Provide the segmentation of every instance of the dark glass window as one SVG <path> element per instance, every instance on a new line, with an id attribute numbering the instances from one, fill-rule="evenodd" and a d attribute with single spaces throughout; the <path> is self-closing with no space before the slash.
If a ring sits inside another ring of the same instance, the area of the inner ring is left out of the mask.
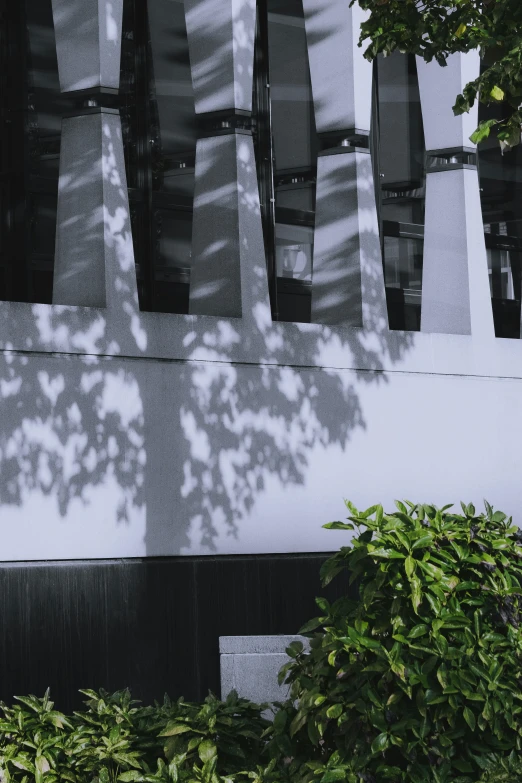
<path id="1" fill-rule="evenodd" d="M 188 312 L 189 295 L 195 150 L 197 135 L 183 0 L 125 0 L 122 48 L 121 87 L 121 113 L 141 309 L 170 312 Z M 259 0 L 253 103 L 253 126 L 269 279 L 274 314 L 285 320 L 310 321 L 312 255 L 317 147 L 302 4 L 301 0 Z"/>
<path id="2" fill-rule="evenodd" d="M 420 330 L 425 190 L 425 159 L 424 136 L 415 58 L 409 55 L 395 53 L 385 58 L 379 55 L 374 68 L 375 79 L 373 137 L 374 169 L 377 179 L 377 196 L 390 327 L 394 329 Z"/>
<path id="3" fill-rule="evenodd" d="M 51 0 L 20 0 L 16 3 L 0 0 L 0 97 L 2 113 L 2 133 L 0 145 L 0 300 L 51 303 L 52 293 L 61 120 L 65 102 L 60 94 L 55 45 Z"/>
<path id="4" fill-rule="evenodd" d="M 143 310 L 188 313 L 191 259 L 194 168 L 197 132 L 183 0 L 124 0 L 120 104 L 140 303 Z M 51 303 L 55 239 L 61 120 L 70 105 L 59 89 L 51 0 L 0 0 L 1 125 L 0 165 L 0 300 Z M 253 126 L 269 283 L 274 316 L 281 320 L 310 321 L 316 173 L 318 147 L 309 70 L 302 0 L 259 0 L 254 77 Z M 390 328 L 415 330 L 420 328 L 425 186 L 425 151 L 415 57 L 396 53 L 375 63 L 372 146 Z M 478 154 L 481 197 L 496 336 L 520 338 L 522 263 L 522 146 L 503 152 L 494 138 L 481 143 Z M 480 106 L 480 120 L 498 116 L 503 107 Z"/>
<path id="5" fill-rule="evenodd" d="M 481 199 L 495 330 L 497 337 L 520 338 L 522 242 L 522 148 L 519 144 L 511 150 L 502 150 L 497 139 L 493 136 L 480 144 L 478 157 Z M 479 108 L 479 120 L 502 118 L 504 107 L 497 105 L 485 106 L 481 104 Z"/>
<path id="6" fill-rule="evenodd" d="M 192 216 L 196 135 L 196 125 L 183 0 L 124 0 L 120 95 L 122 124 L 140 305 L 143 310 L 184 313 L 188 312 L 191 257 Z"/>
<path id="7" fill-rule="evenodd" d="M 268 5 L 269 50 L 274 146 L 275 216 L 275 253 L 278 284 L 278 310 L 280 320 L 310 321 L 312 273 L 313 234 L 315 214 L 315 192 L 318 146 L 307 51 L 303 9 L 300 0 L 269 0 Z"/>

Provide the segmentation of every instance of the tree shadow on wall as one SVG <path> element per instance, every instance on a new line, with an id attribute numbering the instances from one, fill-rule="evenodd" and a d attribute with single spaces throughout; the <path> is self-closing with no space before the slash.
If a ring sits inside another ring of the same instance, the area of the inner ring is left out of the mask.
<path id="1" fill-rule="evenodd" d="M 239 237 L 246 255 L 251 254 L 251 268 L 243 279 L 250 308 L 243 318 L 253 318 L 252 329 L 244 329 L 241 319 L 199 318 L 140 313 L 137 299 L 127 201 L 117 164 L 107 145 L 103 171 L 111 209 L 103 215 L 97 208 L 69 228 L 75 232 L 75 263 L 82 264 L 94 250 L 103 224 L 106 242 L 114 249 L 108 283 L 109 319 L 104 310 L 14 304 L 0 307 L 0 334 L 24 335 L 24 350 L 7 345 L 0 371 L 0 504 L 21 509 L 19 530 L 4 530 L 8 558 L 95 557 L 134 554 L 159 555 L 241 549 L 241 534 L 265 493 L 307 485 L 312 458 L 332 446 L 345 451 L 352 435 L 366 427 L 360 392 L 367 384 L 386 383 L 385 363 L 400 363 L 413 342 L 414 334 L 389 332 L 377 277 L 383 273 L 378 242 L 372 222 L 363 225 L 361 242 L 365 249 L 366 331 L 271 323 L 264 261 L 246 230 Z M 238 161 L 243 189 L 238 192 L 235 178 L 220 170 L 223 192 L 237 194 L 246 223 L 260 230 L 258 197 L 253 157 L 245 154 Z M 146 361 L 155 333 L 178 323 L 169 347 L 173 356 L 189 353 L 185 361 Z M 73 163 L 70 183 L 78 195 L 78 218 L 82 217 L 81 184 L 93 174 L 91 163 L 98 153 L 94 148 Z M 227 224 L 227 204 L 218 190 L 208 196 L 216 202 L 206 255 L 210 266 L 218 251 L 210 237 Z M 332 174 L 327 184 L 330 200 L 346 194 L 347 183 L 341 174 Z M 344 225 L 347 253 L 356 250 L 356 239 Z M 237 237 L 221 237 L 231 254 L 237 254 Z M 361 210 L 371 210 L 369 181 L 360 204 Z M 331 231 L 335 233 L 350 216 L 332 218 Z M 289 510 L 276 511 L 282 534 Z M 353 371 L 329 369 L 338 363 L 360 369 Z M 332 245 L 330 265 L 339 263 L 339 253 Z M 271 547 L 261 535 L 253 550 Z M 118 355 L 133 354 L 144 359 L 124 359 Z M 211 163 L 219 171 L 220 160 Z"/>
<path id="2" fill-rule="evenodd" d="M 73 525 L 80 508 L 104 509 L 107 540 L 115 540 L 111 529 L 131 524 L 146 515 L 146 554 L 171 554 L 227 547 L 228 536 L 240 537 L 242 524 L 251 514 L 256 502 L 269 487 L 305 486 L 313 450 L 335 446 L 345 449 L 353 433 L 366 427 L 358 390 L 368 383 L 385 383 L 384 361 L 401 362 L 415 335 L 388 331 L 380 297 L 367 274 L 369 331 L 271 323 L 263 258 L 253 257 L 249 281 L 255 327 L 244 332 L 241 320 L 145 314 L 139 312 L 132 276 L 130 234 L 121 213 L 124 203 L 104 218 L 108 239 L 119 244 L 112 302 L 116 315 L 108 331 L 104 311 L 17 304 L 2 308 L 3 330 L 25 335 L 25 352 L 6 350 L 0 380 L 2 415 L 0 427 L 0 497 L 2 504 L 30 508 L 30 497 L 53 497 L 56 509 L 40 519 L 30 519 L 28 532 L 44 524 L 51 513 Z M 139 355 L 146 356 L 150 330 L 178 319 L 186 325 L 176 338 L 189 351 L 188 362 L 154 362 L 117 358 L 130 339 Z M 92 221 L 104 219 L 94 212 L 89 229 L 77 236 L 77 258 L 87 257 L 96 236 Z M 255 192 L 239 195 L 253 220 L 260 219 Z M 359 368 L 358 372 L 325 369 L 334 355 Z M 96 541 L 89 550 L 114 555 L 118 547 Z M 377 255 L 365 258 L 365 264 L 374 271 L 382 261 Z M 331 197 L 336 198 L 336 188 L 346 189 L 346 182 L 331 180 Z M 253 364 L 237 363 L 238 345 Z M 77 533 L 82 540 L 96 535 L 96 519 L 91 530 Z M 53 542 L 41 550 L 52 557 Z M 52 354 L 41 353 L 44 345 Z"/>
<path id="3" fill-rule="evenodd" d="M 331 446 L 345 451 L 354 432 L 367 427 L 360 395 L 366 385 L 388 383 L 384 363 L 400 363 L 415 340 L 415 334 L 388 331 L 377 224 L 367 217 L 374 212 L 373 177 L 366 167 L 366 178 L 359 177 L 359 189 L 345 178 L 343 169 L 331 173 L 322 185 L 330 203 L 355 201 L 360 211 L 360 221 L 334 213 L 324 229 L 338 237 L 343 246 L 332 242 L 324 260 L 326 266 L 343 274 L 343 260 L 363 247 L 364 330 L 272 323 L 267 299 L 264 260 L 253 255 L 250 280 L 255 328 L 243 333 L 240 321 L 214 319 L 212 328 L 188 331 L 185 343 L 191 345 L 190 361 L 176 367 L 176 387 L 165 379 L 172 370 L 158 369 L 163 382 L 146 387 L 156 400 L 143 401 L 146 409 L 166 410 L 170 406 L 173 416 L 155 419 L 155 439 L 163 441 L 166 450 L 150 452 L 146 467 L 147 553 L 235 550 L 234 538 L 241 539 L 243 525 L 254 512 L 255 503 L 268 490 L 277 498 L 278 545 L 284 547 L 290 543 L 284 524 L 289 514 L 301 512 L 289 509 L 281 492 L 290 487 L 307 487 L 311 462 Z M 343 303 L 347 312 L 360 312 L 360 281 L 355 274 Z M 249 543 L 260 551 L 270 538 L 263 528 L 274 532 L 274 520 L 256 518 L 259 524 L 257 540 L 250 531 Z M 259 365 L 236 362 L 238 345 Z M 248 192 L 241 195 L 251 215 L 259 215 Z M 225 221 L 217 204 L 214 213 L 217 233 Z M 335 363 L 358 370 L 334 370 Z M 213 266 L 213 255 L 209 244 L 208 263 Z M 230 252 L 234 252 L 233 238 L 229 238 Z M 302 540 L 295 547 L 307 546 Z"/>
<path id="4" fill-rule="evenodd" d="M 40 511 L 41 519 L 23 519 L 19 542 L 23 544 L 24 534 L 35 534 L 34 548 L 29 538 L 26 552 L 29 557 L 48 556 L 47 544 L 38 549 L 46 535 L 38 531 L 55 517 L 73 520 L 79 506 L 90 505 L 94 488 L 105 487 L 105 496 L 112 498 L 115 524 L 129 519 L 130 509 L 142 508 L 143 471 L 145 460 L 141 393 L 132 369 L 121 364 L 109 364 L 102 356 L 119 352 L 123 333 L 130 335 L 140 350 L 146 350 L 146 336 L 140 328 L 133 254 L 124 176 L 115 152 L 122 142 L 109 123 L 103 124 L 103 152 L 98 145 L 78 150 L 76 157 L 60 170 L 70 208 L 61 216 L 72 239 L 69 274 L 73 277 L 94 253 L 98 255 L 101 236 L 111 268 L 106 277 L 107 301 L 113 312 L 116 328 L 109 334 L 104 310 L 57 306 L 4 303 L 0 311 L 0 333 L 5 350 L 0 375 L 1 420 L 0 429 L 0 504 Z M 105 212 L 97 205 L 89 209 L 81 195 L 103 173 L 107 200 Z M 30 503 L 37 498 L 53 497 L 56 513 Z M 4 335 L 20 336 L 24 350 L 13 351 Z"/>

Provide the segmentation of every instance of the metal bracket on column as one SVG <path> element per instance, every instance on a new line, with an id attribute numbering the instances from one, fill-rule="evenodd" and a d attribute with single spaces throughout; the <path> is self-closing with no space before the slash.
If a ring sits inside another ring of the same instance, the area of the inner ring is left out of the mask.
<path id="1" fill-rule="evenodd" d="M 477 170 L 477 152 L 476 148 L 470 147 L 454 147 L 445 149 L 429 150 L 426 151 L 426 171 L 429 173 L 467 169 Z"/>
<path id="2" fill-rule="evenodd" d="M 75 91 L 71 91 L 64 93 L 70 100 L 74 108 L 63 114 L 64 118 L 68 118 L 93 114 L 102 113 L 119 114 L 119 90 L 112 88 L 97 87 L 88 89 Z"/>
<path id="3" fill-rule="evenodd" d="M 198 127 L 198 138 L 208 138 L 238 133 L 245 135 L 252 135 L 252 112 L 247 110 L 237 109 L 228 109 L 205 113 L 197 115 Z"/>
<path id="4" fill-rule="evenodd" d="M 335 154 L 357 150 L 361 152 L 369 152 L 369 131 L 362 130 L 354 128 L 318 133 L 319 142 L 321 147 L 320 156 L 324 155 Z"/>

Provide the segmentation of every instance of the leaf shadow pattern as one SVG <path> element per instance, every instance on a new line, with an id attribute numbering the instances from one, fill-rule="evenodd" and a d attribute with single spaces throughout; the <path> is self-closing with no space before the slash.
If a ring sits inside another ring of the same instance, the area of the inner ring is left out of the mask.
<path id="1" fill-rule="evenodd" d="M 365 178 L 361 176 L 356 199 L 361 216 L 335 214 L 326 230 L 339 235 L 339 244 L 333 243 L 325 264 L 333 266 L 362 248 L 362 271 L 365 329 L 301 324 L 272 323 L 266 299 L 266 278 L 263 270 L 251 275 L 254 327 L 251 331 L 238 329 L 239 320 L 217 321 L 214 329 L 187 334 L 187 343 L 192 342 L 191 361 L 178 370 L 179 421 L 187 452 L 183 459 L 172 457 L 171 465 L 177 464 L 176 491 L 172 501 L 173 516 L 180 507 L 187 524 L 177 527 L 180 537 L 174 551 L 214 551 L 218 538 L 221 546 L 235 548 L 229 537 L 241 539 L 241 523 L 251 514 L 257 498 L 277 479 L 282 487 L 306 486 L 310 461 L 313 451 L 335 446 L 345 451 L 353 433 L 366 427 L 360 391 L 367 384 L 387 384 L 384 363 L 401 363 L 416 338 L 413 333 L 391 332 L 388 328 L 382 276 L 382 262 L 376 222 L 368 217 L 373 214 L 373 179 L 367 165 Z M 347 190 L 353 201 L 354 182 L 347 183 L 342 170 L 331 173 L 326 184 L 329 199 L 345 203 Z M 148 552 L 157 553 L 173 542 L 158 534 L 160 526 L 152 525 L 147 528 Z M 360 285 L 349 285 L 343 305 L 349 313 L 360 311 Z M 244 355 L 257 356 L 260 364 L 250 365 L 235 359 L 240 345 Z M 356 371 L 336 369 L 340 360 Z M 179 434 L 172 432 L 167 438 L 174 443 Z M 159 478 L 154 495 L 162 495 Z M 302 539 L 296 546 L 307 546 Z"/>
<path id="2" fill-rule="evenodd" d="M 109 207 L 103 212 L 77 199 L 78 221 L 70 227 L 75 247 L 73 261 L 80 263 L 95 251 L 102 225 L 107 255 L 107 309 L 0 303 L 0 337 L 4 351 L 0 374 L 0 503 L 4 512 L 14 509 L 18 527 L 6 529 L 4 557 L 12 559 L 162 555 L 240 551 L 246 546 L 261 551 L 267 540 L 243 543 L 244 526 L 256 518 L 256 502 L 274 488 L 307 487 L 312 456 L 333 446 L 346 451 L 353 433 L 366 427 L 360 392 L 364 385 L 386 383 L 385 364 L 401 363 L 414 342 L 414 334 L 389 332 L 378 285 L 372 285 L 372 276 L 383 274 L 374 222 L 358 222 L 367 270 L 364 276 L 366 329 L 271 322 L 265 267 L 247 230 L 237 238 L 251 255 L 242 275 L 243 318 L 193 317 L 139 312 L 124 175 L 110 146 L 115 140 L 106 137 L 103 175 Z M 237 157 L 237 170 L 219 175 L 227 193 L 236 192 L 245 227 L 259 224 L 259 202 L 253 159 L 245 155 Z M 78 156 L 72 181 L 79 185 L 94 175 L 95 146 L 90 155 Z M 348 186 L 341 175 L 333 175 L 329 186 L 333 200 Z M 354 231 L 344 225 L 353 215 L 340 215 L 330 230 Z M 214 221 L 227 225 L 227 215 L 216 210 Z M 218 251 L 209 240 L 208 264 Z M 217 168 L 223 164 L 217 157 L 208 164 Z M 293 548 L 307 547 L 302 537 Z M 281 530 L 287 513 L 281 510 Z M 232 198 L 227 209 L 237 209 Z M 360 208 L 371 212 L 370 202 Z"/>

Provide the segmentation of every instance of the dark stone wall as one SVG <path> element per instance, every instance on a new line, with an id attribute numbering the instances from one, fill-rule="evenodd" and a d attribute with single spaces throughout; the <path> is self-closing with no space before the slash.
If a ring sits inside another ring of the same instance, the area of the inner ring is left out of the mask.
<path id="1" fill-rule="evenodd" d="M 187 700 L 202 699 L 210 690 L 220 693 L 218 638 L 222 635 L 294 634 L 307 619 L 316 615 L 315 596 L 337 597 L 348 589 L 346 576 L 340 576 L 326 589 L 320 588 L 319 569 L 327 554 L 160 558 L 105 561 L 77 561 L 0 564 L 0 699 L 10 702 L 15 694 L 42 694 L 49 685 L 57 708 L 67 711 L 80 707 L 82 697 L 77 689 L 103 687 L 112 691 L 129 686 L 135 698 L 146 701 L 161 700 L 165 691 L 172 697 L 185 696 Z"/>

